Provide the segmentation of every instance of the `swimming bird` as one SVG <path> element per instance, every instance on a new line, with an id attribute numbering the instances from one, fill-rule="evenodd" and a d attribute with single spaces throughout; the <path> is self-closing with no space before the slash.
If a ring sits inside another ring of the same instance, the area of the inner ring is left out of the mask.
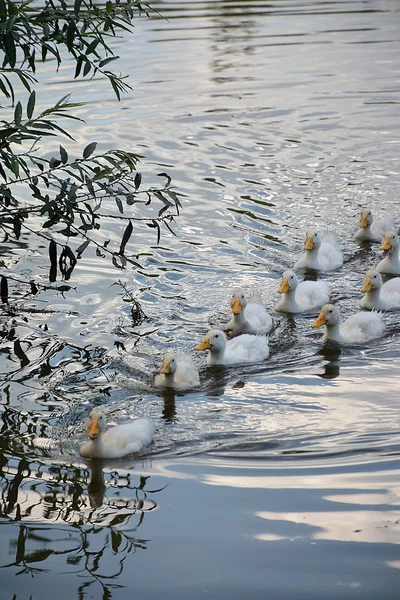
<path id="1" fill-rule="evenodd" d="M 361 211 L 359 223 L 359 228 L 355 235 L 355 240 L 362 242 L 380 242 L 382 239 L 386 231 L 393 229 L 394 225 L 392 220 L 388 218 L 382 219 L 378 221 L 374 221 L 373 215 L 371 209 L 366 208 Z"/>
<path id="2" fill-rule="evenodd" d="M 87 430 L 90 441 L 83 444 L 80 450 L 80 455 L 85 458 L 105 459 L 118 458 L 137 452 L 145 445 L 150 444 L 153 438 L 154 432 L 154 427 L 150 420 L 144 418 L 136 419 L 131 422 L 115 426 L 107 431 L 104 431 L 106 426 L 106 421 L 104 413 L 100 409 L 96 408 L 91 411 L 87 425 Z"/>
<path id="3" fill-rule="evenodd" d="M 385 234 L 380 247 L 384 252 L 384 258 L 377 264 L 376 270 L 381 273 L 394 274 L 400 275 L 399 239 L 398 236 L 394 231 L 387 231 Z"/>
<path id="4" fill-rule="evenodd" d="M 277 292 L 284 295 L 276 304 L 275 310 L 279 312 L 294 313 L 300 313 L 310 311 L 314 309 L 319 308 L 330 300 L 330 296 L 327 283 L 324 281 L 299 281 L 293 270 L 287 270 L 282 275 L 282 282 Z"/>
<path id="5" fill-rule="evenodd" d="M 346 344 L 362 344 L 374 338 L 380 337 L 385 332 L 385 326 L 382 319 L 378 313 L 372 312 L 357 312 L 352 315 L 341 324 L 339 308 L 332 304 L 326 304 L 321 309 L 319 316 L 312 325 L 314 329 L 326 324 L 326 332 L 323 337 L 323 340 L 331 340 Z"/>
<path id="6" fill-rule="evenodd" d="M 361 307 L 370 310 L 374 309 L 379 310 L 391 310 L 400 309 L 400 277 L 393 278 L 383 283 L 382 278 L 379 272 L 373 269 L 367 271 L 361 291 L 365 294 L 361 301 Z"/>
<path id="7" fill-rule="evenodd" d="M 268 358 L 269 352 L 268 337 L 245 334 L 240 335 L 230 340 L 227 339 L 223 331 L 218 329 L 211 329 L 202 341 L 193 348 L 198 351 L 209 350 L 206 362 L 210 365 L 222 364 L 227 365 L 245 363 L 260 362 Z"/>
<path id="8" fill-rule="evenodd" d="M 158 387 L 168 387 L 178 389 L 186 389 L 198 386 L 200 382 L 198 369 L 190 355 L 182 354 L 166 353 L 164 357 L 160 371 L 154 378 L 154 385 Z"/>
<path id="9" fill-rule="evenodd" d="M 327 233 L 322 236 L 315 230 L 307 231 L 304 247 L 305 252 L 299 257 L 294 266 L 296 268 L 307 268 L 326 271 L 336 269 L 342 266 L 343 262 L 343 254 L 338 244 L 336 236 L 331 233 Z"/>
<path id="10" fill-rule="evenodd" d="M 266 334 L 270 332 L 273 326 L 273 322 L 271 317 L 259 299 L 255 298 L 248 300 L 243 292 L 237 289 L 233 291 L 230 300 L 230 305 L 232 310 L 233 316 L 225 328 L 231 337 L 237 336 L 243 334 L 250 334 L 254 335 L 261 334 Z"/>

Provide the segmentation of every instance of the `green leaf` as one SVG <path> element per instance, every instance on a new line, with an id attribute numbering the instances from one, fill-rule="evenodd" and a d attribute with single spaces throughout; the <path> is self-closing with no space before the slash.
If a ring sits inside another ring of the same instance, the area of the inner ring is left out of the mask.
<path id="1" fill-rule="evenodd" d="M 130 238 L 133 231 L 133 226 L 131 221 L 130 220 L 124 232 L 122 240 L 120 246 L 119 253 L 120 255 L 124 255 L 126 245 Z"/>
<path id="2" fill-rule="evenodd" d="M 29 97 L 27 105 L 27 115 L 28 119 L 31 119 L 34 111 L 36 98 L 36 92 L 34 91 L 33 90 Z"/>
<path id="3" fill-rule="evenodd" d="M 99 38 L 96 38 L 87 46 L 85 54 L 88 55 L 92 54 L 95 50 L 100 41 Z"/>
<path id="4" fill-rule="evenodd" d="M 18 101 L 15 108 L 14 115 L 14 120 L 16 125 L 19 126 L 21 125 L 22 113 L 22 105 L 20 101 Z"/>
<path id="5" fill-rule="evenodd" d="M 84 77 L 90 72 L 91 68 L 91 63 L 88 61 L 86 61 L 84 66 L 83 73 L 83 77 Z"/>
<path id="6" fill-rule="evenodd" d="M 135 176 L 134 183 L 136 191 L 137 190 L 138 190 L 141 184 L 142 176 L 140 172 L 137 172 Z"/>
<path id="7" fill-rule="evenodd" d="M 63 164 L 66 164 L 68 161 L 68 154 L 64 147 L 60 145 L 60 157 Z"/>
<path id="8" fill-rule="evenodd" d="M 52 282 L 56 281 L 57 273 L 57 245 L 55 241 L 54 240 L 50 240 L 49 247 L 50 268 L 49 277 L 49 281 Z"/>
<path id="9" fill-rule="evenodd" d="M 9 31 L 5 36 L 3 39 L 4 39 L 4 43 L 6 56 L 12 70 L 15 66 L 16 60 L 16 50 L 14 38 L 12 32 Z"/>
<path id="10" fill-rule="evenodd" d="M 82 1 L 83 0 L 75 0 L 74 5 L 74 11 L 77 16 L 79 14 Z"/>
<path id="11" fill-rule="evenodd" d="M 96 148 L 97 144 L 97 142 L 93 142 L 86 146 L 86 147 L 83 152 L 83 157 L 84 159 L 88 159 L 92 154 Z"/>
<path id="12" fill-rule="evenodd" d="M 8 281 L 6 277 L 2 276 L 1 275 L 0 288 L 1 302 L 4 303 L 8 303 Z"/>
<path id="13" fill-rule="evenodd" d="M 158 174 L 158 176 L 162 177 L 166 177 L 167 179 L 167 183 L 165 185 L 166 188 L 169 187 L 170 184 L 172 180 L 170 176 L 166 173 L 163 172 Z"/>

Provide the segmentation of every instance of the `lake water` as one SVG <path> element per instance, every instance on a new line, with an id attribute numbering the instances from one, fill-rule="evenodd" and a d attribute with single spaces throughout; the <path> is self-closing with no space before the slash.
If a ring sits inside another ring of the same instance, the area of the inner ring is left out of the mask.
<path id="1" fill-rule="evenodd" d="M 97 139 L 100 151 L 118 147 L 139 152 L 144 183 L 153 185 L 159 172 L 168 172 L 182 197 L 183 211 L 174 226 L 176 238 L 164 230 L 158 247 L 153 230 L 136 225 L 130 244 L 144 268 L 119 272 L 89 247 L 73 273 L 68 293 L 42 292 L 32 299 L 10 282 L 11 302 L 1 312 L 2 427 L 1 432 L 1 597 L 19 600 L 57 597 L 61 600 L 97 598 L 234 599 L 398 599 L 400 583 L 400 426 L 399 411 L 400 313 L 385 313 L 386 335 L 364 346 L 341 348 L 321 344 L 321 330 L 310 327 L 316 315 L 283 316 L 275 313 L 270 358 L 260 365 L 206 368 L 204 355 L 193 356 L 200 369 L 201 387 L 188 393 L 164 393 L 151 385 L 166 349 L 192 350 L 211 326 L 228 321 L 230 289 L 238 286 L 259 294 L 272 312 L 283 270 L 292 266 L 301 249 L 308 226 L 337 232 L 345 257 L 343 268 L 325 275 L 344 317 L 359 309 L 364 272 L 379 261 L 379 245 L 361 248 L 353 241 L 361 207 L 370 206 L 377 217 L 392 216 L 400 223 L 400 13 L 398 0 L 368 0 L 332 2 L 262 0 L 246 2 L 164 2 L 154 5 L 165 18 L 138 19 L 134 36 L 115 41 L 121 70 L 129 75 L 134 90 L 118 104 L 104 80 L 73 82 L 68 60 L 55 78 L 53 63 L 43 67 L 40 101 L 45 105 L 72 91 L 75 100 L 87 102 L 77 113 L 87 122 L 73 129 L 78 145 L 62 142 L 71 154 L 78 154 L 87 143 Z M 91 463 L 78 458 L 88 412 L 101 404 L 110 423 L 121 423 L 136 415 L 151 417 L 156 427 L 154 443 L 135 456 L 113 462 Z M 19 276 L 47 282 L 47 248 L 24 236 L 18 244 L 2 244 L 2 260 Z M 119 280 L 139 301 L 147 318 L 135 324 Z M 110 220 L 100 234 L 118 245 L 123 228 Z M 43 148 L 50 156 L 59 140 Z"/>

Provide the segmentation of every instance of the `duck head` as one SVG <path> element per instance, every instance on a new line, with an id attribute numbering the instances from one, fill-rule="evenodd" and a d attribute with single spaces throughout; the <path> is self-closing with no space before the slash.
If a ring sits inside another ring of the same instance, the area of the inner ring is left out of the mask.
<path id="1" fill-rule="evenodd" d="M 386 232 L 383 239 L 380 247 L 384 252 L 384 256 L 385 256 L 393 250 L 399 247 L 399 240 L 398 235 L 393 231 L 389 231 L 391 232 Z"/>
<path id="2" fill-rule="evenodd" d="M 298 284 L 298 280 L 296 274 L 291 270 L 286 270 L 282 275 L 282 281 L 277 293 L 281 294 L 286 293 L 296 288 Z"/>
<path id="3" fill-rule="evenodd" d="M 323 325 L 332 326 L 339 324 L 340 320 L 340 315 L 339 310 L 336 305 L 330 304 L 326 304 L 321 308 L 319 316 L 317 318 L 311 326 L 313 328 L 317 328 Z"/>
<path id="4" fill-rule="evenodd" d="M 365 276 L 362 288 L 361 287 L 361 292 L 366 293 L 370 292 L 371 290 L 380 288 L 382 285 L 382 278 L 380 274 L 376 270 L 372 269 L 368 270 Z"/>
<path id="5" fill-rule="evenodd" d="M 306 241 L 305 239 L 304 249 L 309 251 L 314 250 L 319 248 L 321 243 L 321 239 L 320 235 L 317 231 L 309 230 L 306 235 Z"/>
<path id="6" fill-rule="evenodd" d="M 213 329 L 208 332 L 201 342 L 194 347 L 194 350 L 202 351 L 207 349 L 213 352 L 219 352 L 224 350 L 226 346 L 226 337 L 223 331 L 217 329 Z"/>
<path id="7" fill-rule="evenodd" d="M 237 316 L 238 315 L 243 311 L 246 306 L 247 303 L 245 295 L 241 290 L 234 290 L 231 296 L 230 300 L 230 304 L 232 311 L 233 315 Z"/>
<path id="8" fill-rule="evenodd" d="M 171 353 L 164 354 L 164 358 L 160 369 L 160 373 L 166 375 L 170 375 L 175 373 L 177 368 L 177 363 L 175 355 Z"/>
<path id="9" fill-rule="evenodd" d="M 361 228 L 365 228 L 371 225 L 373 221 L 373 218 L 372 213 L 370 209 L 364 209 L 361 211 L 359 224 Z"/>
<path id="10" fill-rule="evenodd" d="M 87 426 L 88 437 L 93 441 L 99 438 L 104 429 L 106 424 L 105 419 L 103 412 L 99 409 L 96 408 L 91 411 L 88 421 Z"/>

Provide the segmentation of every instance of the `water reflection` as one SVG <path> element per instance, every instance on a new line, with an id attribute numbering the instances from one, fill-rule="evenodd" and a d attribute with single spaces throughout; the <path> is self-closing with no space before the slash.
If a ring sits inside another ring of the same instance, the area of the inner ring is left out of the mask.
<path id="1" fill-rule="evenodd" d="M 324 370 L 323 374 L 318 374 L 318 376 L 324 379 L 334 379 L 339 376 L 340 372 L 340 366 L 339 368 L 340 360 L 340 356 L 342 352 L 340 345 L 332 341 L 329 341 L 319 350 L 318 354 L 322 356 L 327 363 L 323 366 Z"/>
<path id="2" fill-rule="evenodd" d="M 3 532 L 8 538 L 8 557 L 0 567 L 12 569 L 15 575 L 45 576 L 48 571 L 78 575 L 83 579 L 78 589 L 78 597 L 83 598 L 88 594 L 87 588 L 97 584 L 105 597 L 111 597 L 111 589 L 116 586 L 114 580 L 120 576 L 124 569 L 127 556 L 148 547 L 149 540 L 138 534 L 146 515 L 155 509 L 157 504 L 153 497 L 164 488 L 150 489 L 150 478 L 119 470 L 105 473 L 103 461 L 92 461 L 88 468 L 63 465 L 47 468 L 42 464 L 24 459 L 16 460 L 3 454 L 1 458 L 0 483 L 0 516 L 3 521 Z"/>

